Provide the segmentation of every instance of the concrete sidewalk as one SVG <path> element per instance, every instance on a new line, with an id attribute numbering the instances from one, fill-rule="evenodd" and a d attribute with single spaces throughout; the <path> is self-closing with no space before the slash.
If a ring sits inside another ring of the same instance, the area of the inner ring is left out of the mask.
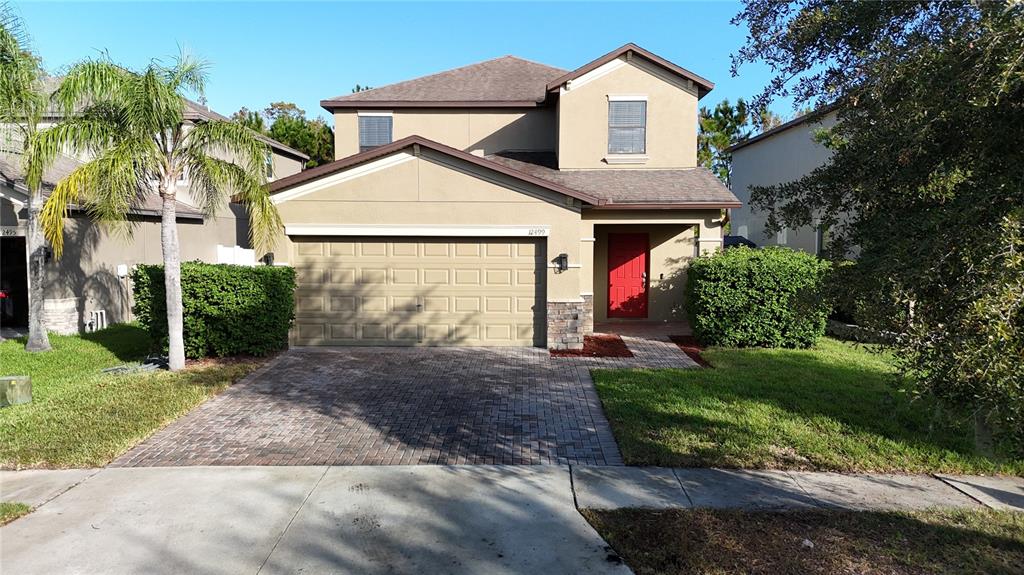
<path id="1" fill-rule="evenodd" d="M 633 508 L 715 508 L 770 509 L 819 508 L 859 510 L 916 510 L 936 507 L 991 508 L 1024 512 L 1024 477 L 944 476 L 880 474 L 852 474 L 774 471 L 621 467 L 572 467 L 573 483 L 578 507 L 598 509 Z"/>
<path id="2" fill-rule="evenodd" d="M 98 471 L 29 514 L 0 529 L 0 552 L 3 573 L 36 574 L 73 573 L 264 573 L 596 573 L 617 574 L 630 572 L 574 507 L 569 468 L 562 466 L 463 466 L 293 467 L 210 467 L 107 469 Z M 41 472 L 22 480 L 21 472 L 2 472 L 0 490 L 5 498 L 25 481 L 39 481 Z"/>
<path id="3" fill-rule="evenodd" d="M 474 573 L 630 573 L 579 513 L 576 508 L 684 508 L 701 507 L 755 509 L 829 508 L 864 510 L 908 510 L 935 507 L 1024 509 L 1024 479 L 1005 477 L 949 477 L 659 468 L 535 466 L 360 466 L 196 467 L 173 468 L 107 468 L 99 470 L 0 472 L 0 495 L 4 501 L 19 500 L 38 506 L 32 513 L 0 529 L 0 554 L 4 573 Z"/>

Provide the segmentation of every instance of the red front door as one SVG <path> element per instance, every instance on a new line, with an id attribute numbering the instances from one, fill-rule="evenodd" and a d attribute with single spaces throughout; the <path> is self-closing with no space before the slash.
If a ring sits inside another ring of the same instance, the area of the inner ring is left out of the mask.
<path id="1" fill-rule="evenodd" d="M 648 303 L 648 259 L 649 239 L 647 233 L 613 233 L 608 235 L 608 264 L 609 276 L 608 299 L 608 318 L 646 318 Z"/>

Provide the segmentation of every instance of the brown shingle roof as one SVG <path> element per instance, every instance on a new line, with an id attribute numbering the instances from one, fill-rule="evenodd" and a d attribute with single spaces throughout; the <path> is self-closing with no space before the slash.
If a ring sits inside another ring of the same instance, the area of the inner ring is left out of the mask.
<path id="1" fill-rule="evenodd" d="M 382 146 L 300 172 L 273 182 L 267 187 L 272 194 L 315 180 L 414 146 L 420 146 L 491 170 L 543 188 L 575 198 L 590 204 L 598 204 L 602 202 L 600 198 L 561 185 L 555 182 L 507 167 L 507 166 L 428 139 L 417 135 L 412 135 Z"/>
<path id="2" fill-rule="evenodd" d="M 554 79 L 564 75 L 568 71 L 510 56 L 494 59 L 370 90 L 323 100 L 320 104 L 327 109 L 361 107 L 408 107 L 412 106 L 451 107 L 485 106 L 490 107 L 513 107 L 536 106 L 546 98 L 545 86 Z"/>
<path id="3" fill-rule="evenodd" d="M 581 200 L 595 207 L 608 208 L 719 208 L 740 207 L 740 202 L 711 172 L 703 168 L 662 170 L 633 170 L 615 169 L 560 171 L 556 169 L 554 154 L 549 152 L 507 152 L 481 157 L 417 136 L 410 136 L 386 145 L 292 175 L 269 184 L 270 193 L 277 193 L 413 146 L 418 145 Z"/>
<path id="4" fill-rule="evenodd" d="M 500 152 L 485 158 L 516 170 L 604 200 L 603 208 L 643 207 L 716 208 L 740 207 L 741 203 L 710 171 L 702 167 L 686 169 L 613 169 L 560 171 L 555 168 L 557 164 L 553 152 Z"/>

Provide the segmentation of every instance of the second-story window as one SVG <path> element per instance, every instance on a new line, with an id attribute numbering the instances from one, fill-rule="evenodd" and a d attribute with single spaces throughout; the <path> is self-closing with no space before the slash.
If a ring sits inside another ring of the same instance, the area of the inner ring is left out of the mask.
<path id="1" fill-rule="evenodd" d="M 274 176 L 274 170 L 273 153 L 269 152 L 265 154 L 264 166 L 265 170 L 265 177 L 268 179 L 272 179 Z"/>
<path id="2" fill-rule="evenodd" d="M 390 113 L 360 113 L 358 117 L 359 143 L 359 151 L 363 152 L 392 142 L 392 117 Z"/>
<path id="3" fill-rule="evenodd" d="M 609 101 L 608 130 L 608 154 L 646 154 L 646 116 L 647 102 L 642 100 L 621 100 L 615 99 Z"/>

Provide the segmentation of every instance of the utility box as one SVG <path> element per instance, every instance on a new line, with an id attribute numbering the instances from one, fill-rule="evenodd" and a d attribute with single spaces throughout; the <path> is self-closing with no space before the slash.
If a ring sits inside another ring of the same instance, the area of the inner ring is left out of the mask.
<path id="1" fill-rule="evenodd" d="M 20 404 L 30 403 L 32 399 L 32 393 L 31 380 L 30 376 L 0 376 L 0 407 L 3 407 Z"/>

